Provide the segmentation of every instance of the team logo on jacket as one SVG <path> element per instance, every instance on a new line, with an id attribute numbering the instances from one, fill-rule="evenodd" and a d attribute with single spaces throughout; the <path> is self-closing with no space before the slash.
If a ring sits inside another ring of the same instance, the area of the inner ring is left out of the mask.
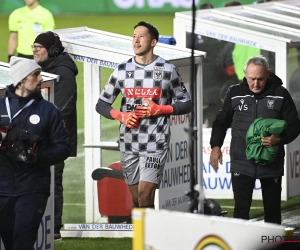
<path id="1" fill-rule="evenodd" d="M 238 105 L 238 107 L 240 111 L 244 111 L 248 110 L 248 105 L 244 103 L 246 101 L 243 99 L 240 100 L 241 104 L 242 105 Z"/>
<path id="2" fill-rule="evenodd" d="M 274 109 L 274 100 L 268 100 L 267 103 L 267 108 L 270 109 Z"/>
<path id="3" fill-rule="evenodd" d="M 33 124 L 38 124 L 40 121 L 40 117 L 38 115 L 34 114 L 30 116 L 29 121 Z"/>

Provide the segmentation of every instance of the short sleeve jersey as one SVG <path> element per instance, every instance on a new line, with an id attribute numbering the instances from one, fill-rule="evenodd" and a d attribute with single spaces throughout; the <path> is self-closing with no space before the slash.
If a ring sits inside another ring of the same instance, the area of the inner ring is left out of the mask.
<path id="1" fill-rule="evenodd" d="M 174 65 L 158 56 L 153 62 L 147 65 L 141 65 L 135 62 L 134 57 L 125 62 L 119 64 L 110 77 L 104 89 L 100 95 L 100 99 L 108 103 L 112 104 L 120 93 L 122 94 L 121 109 L 122 112 L 130 112 L 135 110 L 136 106 L 143 104 L 142 98 L 150 99 L 160 105 L 168 105 L 172 103 L 172 98 L 174 102 L 185 102 L 191 99 L 186 89 L 179 73 Z M 138 128 L 131 129 L 120 123 L 120 151 L 132 154 L 146 155 L 159 153 L 169 148 L 170 135 L 169 114 L 140 119 Z"/>
<path id="2" fill-rule="evenodd" d="M 50 11 L 39 5 L 35 9 L 31 10 L 26 6 L 19 8 L 12 12 L 10 16 L 8 21 L 9 31 L 18 33 L 18 41 L 17 52 L 26 55 L 33 55 L 31 47 L 38 33 L 45 31 L 53 30 L 55 28 L 55 24 L 53 16 Z"/>

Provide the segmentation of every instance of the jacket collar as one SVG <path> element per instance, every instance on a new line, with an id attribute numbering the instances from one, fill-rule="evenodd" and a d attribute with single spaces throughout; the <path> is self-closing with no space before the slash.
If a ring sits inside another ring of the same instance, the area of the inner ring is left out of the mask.
<path id="1" fill-rule="evenodd" d="M 274 87 L 283 85 L 283 83 L 281 79 L 276 75 L 272 72 L 270 72 L 270 74 L 267 80 L 267 82 L 264 90 L 261 92 L 257 94 L 254 95 L 258 96 L 265 95 L 265 93 L 269 91 L 269 90 L 274 88 Z M 248 80 L 244 77 L 241 83 L 241 84 L 247 88 L 249 93 L 253 94 L 253 92 L 249 89 L 247 81 Z"/>
<path id="2" fill-rule="evenodd" d="M 44 98 L 42 96 L 41 93 L 37 93 L 29 95 L 25 97 L 19 96 L 15 94 L 15 88 L 13 84 L 9 85 L 6 89 L 6 93 L 5 96 L 11 98 L 20 100 L 18 101 L 21 102 L 27 102 L 32 99 L 39 100 Z"/>

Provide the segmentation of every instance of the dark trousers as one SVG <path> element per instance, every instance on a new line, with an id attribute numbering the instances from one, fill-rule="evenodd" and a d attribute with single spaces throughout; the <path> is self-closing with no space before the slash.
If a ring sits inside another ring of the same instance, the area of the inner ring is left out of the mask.
<path id="1" fill-rule="evenodd" d="M 264 178 L 260 179 L 264 209 L 265 218 L 265 222 L 281 224 L 281 189 L 282 177 L 270 178 Z M 241 174 L 237 175 L 234 173 L 231 174 L 232 180 L 232 184 L 234 196 L 235 203 L 234 212 L 234 218 L 239 218 L 248 220 L 252 199 L 253 189 L 255 185 L 255 179 Z"/>
<path id="2" fill-rule="evenodd" d="M 38 230 L 47 205 L 48 195 L 41 193 L 35 193 L 14 197 L 10 197 L 0 196 L 0 236 L 2 239 L 5 249 L 6 250 L 33 250 L 36 239 L 38 234 Z"/>
<path id="3" fill-rule="evenodd" d="M 55 180 L 54 195 L 54 233 L 60 233 L 60 230 L 62 226 L 63 203 L 64 202 L 63 197 L 63 172 L 65 164 L 63 162 L 54 166 L 54 176 Z"/>

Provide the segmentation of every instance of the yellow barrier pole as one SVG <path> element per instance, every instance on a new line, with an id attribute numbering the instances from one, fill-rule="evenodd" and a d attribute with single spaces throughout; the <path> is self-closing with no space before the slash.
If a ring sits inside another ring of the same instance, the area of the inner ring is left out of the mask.
<path id="1" fill-rule="evenodd" d="M 286 227 L 288 228 L 285 228 L 285 235 L 286 239 L 284 240 L 293 240 L 294 238 L 293 239 L 294 232 L 294 228 L 290 227 Z"/>
<path id="2" fill-rule="evenodd" d="M 134 208 L 132 211 L 132 220 L 134 228 L 133 235 L 133 250 L 144 250 L 144 222 L 145 210 L 140 208 Z"/>

